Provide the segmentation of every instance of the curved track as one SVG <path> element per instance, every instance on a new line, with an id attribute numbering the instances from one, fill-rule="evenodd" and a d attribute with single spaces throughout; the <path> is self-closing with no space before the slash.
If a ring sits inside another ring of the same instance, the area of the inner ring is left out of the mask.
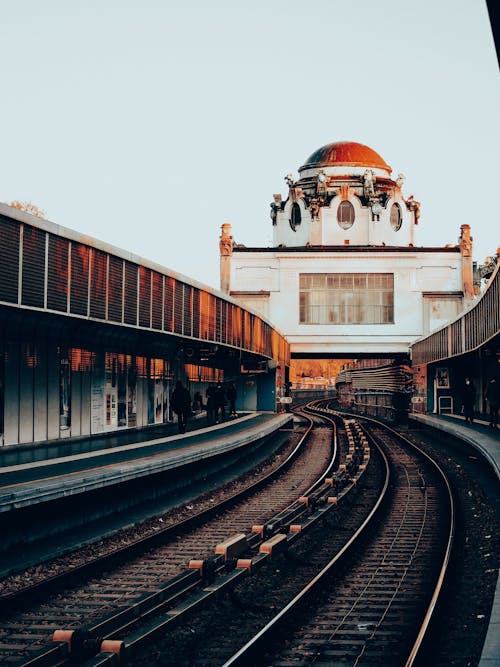
<path id="1" fill-rule="evenodd" d="M 152 551 L 73 591 L 62 591 L 59 596 L 7 621 L 13 642 L 21 634 L 25 642 L 20 652 L 7 655 L 17 664 L 62 664 L 70 647 L 86 666 L 127 661 L 135 665 L 157 664 L 190 667 L 214 665 L 360 665 L 382 662 L 386 665 L 410 665 L 418 651 L 436 601 L 447 564 L 453 532 L 453 510 L 449 488 L 441 471 L 428 457 L 382 425 L 370 425 L 371 457 L 359 420 L 342 419 L 317 405 L 301 409 L 315 426 L 293 464 L 276 479 L 202 526 L 182 533 Z M 56 627 L 68 630 L 50 652 L 42 648 L 38 658 L 31 654 Z M 337 462 L 332 466 L 332 424 L 340 447 Z"/>
<path id="2" fill-rule="evenodd" d="M 68 575 L 57 576 L 44 585 L 45 593 L 51 591 L 51 597 L 25 612 L 20 612 L 4 621 L 1 637 L 3 649 L 1 656 L 3 660 L 18 664 L 26 663 L 32 654 L 45 644 L 57 628 L 71 629 L 96 626 L 103 616 L 130 604 L 130 601 L 161 589 L 163 583 L 179 576 L 191 559 L 207 559 L 213 552 L 214 546 L 235 533 L 240 533 L 264 522 L 270 517 L 280 511 L 304 492 L 327 471 L 332 462 L 333 450 L 331 430 L 316 441 L 314 447 L 298 446 L 292 457 L 264 481 L 260 480 L 252 491 L 248 490 L 227 502 L 217 510 L 212 508 L 208 515 L 213 517 L 201 527 L 206 518 L 199 516 L 189 523 L 196 525 L 191 530 L 184 524 L 164 535 L 162 540 L 155 539 L 156 545 L 133 560 L 113 569 L 106 576 L 101 570 L 113 562 L 109 557 L 92 564 L 95 578 L 72 590 L 60 589 L 66 584 Z M 10 595 L 10 605 L 16 605 L 20 596 L 26 601 L 29 591 Z M 127 553 L 135 555 L 136 547 L 120 552 L 120 559 L 127 559 Z M 199 585 L 199 579 L 191 577 L 194 586 Z M 85 577 L 85 568 L 78 576 Z M 54 664 L 49 656 L 47 664 Z"/>
<path id="3" fill-rule="evenodd" d="M 361 473 L 347 481 L 338 493 L 334 511 L 321 516 L 319 509 L 316 523 L 301 540 L 290 542 L 288 550 L 271 561 L 268 568 L 245 580 L 228 596 L 220 601 L 217 608 L 198 612 L 195 619 L 188 620 L 173 633 L 166 635 L 152 647 L 147 646 L 132 657 L 132 664 L 142 666 L 150 663 L 180 667 L 222 665 L 243 644 L 269 620 L 270 636 L 275 635 L 272 619 L 276 613 L 287 607 L 290 600 L 313 580 L 334 555 L 342 551 L 347 543 L 379 504 L 387 486 L 387 473 L 381 457 L 375 454 Z M 340 479 L 343 474 L 342 466 L 349 467 L 349 451 L 354 429 L 349 424 L 338 428 L 338 440 L 347 453 L 337 474 Z M 251 655 L 245 657 L 243 664 L 254 664 L 271 665 L 270 657 L 265 654 L 266 639 L 263 645 L 258 638 Z M 318 424 L 326 417 L 314 416 Z M 290 664 L 301 664 L 298 658 Z"/>
<path id="4" fill-rule="evenodd" d="M 371 438 L 385 451 L 391 465 L 391 491 L 383 513 L 374 526 L 368 525 L 370 534 L 364 538 L 348 562 L 340 563 L 340 554 L 336 555 L 313 582 L 308 586 L 254 638 L 224 665 L 272 665 L 276 667 L 287 667 L 293 665 L 411 665 L 418 651 L 439 593 L 449 558 L 454 528 L 454 508 L 449 485 L 437 465 L 391 430 L 380 426 L 370 427 Z M 287 645 L 283 650 L 272 649 L 278 639 Z"/>

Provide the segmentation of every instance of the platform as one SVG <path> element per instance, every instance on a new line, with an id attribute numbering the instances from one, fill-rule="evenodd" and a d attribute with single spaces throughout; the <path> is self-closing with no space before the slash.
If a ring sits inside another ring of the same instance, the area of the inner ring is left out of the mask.
<path id="1" fill-rule="evenodd" d="M 144 441 L 122 444 L 83 453 L 1 467 L 0 472 L 0 513 L 81 493 L 182 467 L 192 463 L 244 447 L 271 434 L 275 431 L 291 423 L 293 415 L 257 412 L 212 426 L 180 434 L 165 436 Z M 115 433 L 113 440 L 118 441 Z"/>
<path id="2" fill-rule="evenodd" d="M 412 413 L 410 419 L 434 429 L 448 433 L 471 445 L 476 451 L 484 457 L 496 474 L 498 480 L 500 476 L 500 428 L 493 428 L 489 426 L 487 421 L 477 418 L 473 424 L 467 424 L 462 416 L 456 415 L 427 415 Z M 497 583 L 488 630 L 480 661 L 478 667 L 500 667 L 500 585 L 497 578 Z"/>
<path id="3" fill-rule="evenodd" d="M 481 454 L 488 462 L 495 472 L 496 476 L 500 479 L 500 428 L 495 428 L 489 427 L 488 422 L 480 418 L 475 420 L 473 424 L 466 423 L 464 417 L 457 415 L 446 415 L 422 414 L 412 413 L 408 416 L 413 420 L 425 425 L 451 434 L 458 437 L 469 444 Z"/>

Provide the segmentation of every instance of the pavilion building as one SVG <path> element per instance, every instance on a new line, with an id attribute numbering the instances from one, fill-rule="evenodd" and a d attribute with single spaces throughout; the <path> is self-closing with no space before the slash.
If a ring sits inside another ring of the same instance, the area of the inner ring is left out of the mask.
<path id="1" fill-rule="evenodd" d="M 292 358 L 357 358 L 362 357 L 401 358 L 407 355 L 412 342 L 454 318 L 474 300 L 472 253 L 472 242 L 469 225 L 462 225 L 458 243 L 436 247 L 423 247 L 416 244 L 416 228 L 420 221 L 420 203 L 404 193 L 404 175 L 393 178 L 391 168 L 376 151 L 359 143 L 343 141 L 326 145 L 312 153 L 298 170 L 298 180 L 291 173 L 285 178 L 288 188 L 287 195 L 275 194 L 270 206 L 273 231 L 273 247 L 248 247 L 234 241 L 230 224 L 223 224 L 220 240 L 220 288 L 244 306 L 254 309 L 273 322 L 289 341 Z"/>

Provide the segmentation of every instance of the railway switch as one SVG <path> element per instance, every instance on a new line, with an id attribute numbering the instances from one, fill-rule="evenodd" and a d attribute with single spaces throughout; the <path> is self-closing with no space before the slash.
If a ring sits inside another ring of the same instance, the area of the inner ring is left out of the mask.
<path id="1" fill-rule="evenodd" d="M 229 538 L 223 542 L 216 545 L 214 553 L 223 556 L 225 560 L 237 558 L 240 555 L 247 549 L 247 541 L 245 533 L 240 533 Z"/>
<path id="2" fill-rule="evenodd" d="M 260 546 L 259 552 L 269 555 L 271 558 L 284 552 L 287 548 L 287 535 L 282 533 L 278 533 L 271 538 Z"/>

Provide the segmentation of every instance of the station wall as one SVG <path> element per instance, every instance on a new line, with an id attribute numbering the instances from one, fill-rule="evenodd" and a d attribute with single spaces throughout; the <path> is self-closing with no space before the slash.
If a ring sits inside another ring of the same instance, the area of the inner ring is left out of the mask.
<path id="1" fill-rule="evenodd" d="M 224 370 L 181 363 L 177 365 L 167 359 L 113 352 L 102 349 L 89 350 L 59 345 L 56 340 L 41 339 L 34 343 L 18 342 L 7 340 L 0 344 L 0 441 L 2 445 L 17 445 L 116 432 L 121 430 L 168 423 L 176 420 L 170 409 L 170 399 L 176 380 L 180 379 L 188 389 L 192 399 L 197 391 L 206 403 L 206 390 L 211 383 L 224 382 Z M 276 406 L 276 372 L 231 377 L 237 388 L 237 411 L 274 411 L 282 406 Z"/>

